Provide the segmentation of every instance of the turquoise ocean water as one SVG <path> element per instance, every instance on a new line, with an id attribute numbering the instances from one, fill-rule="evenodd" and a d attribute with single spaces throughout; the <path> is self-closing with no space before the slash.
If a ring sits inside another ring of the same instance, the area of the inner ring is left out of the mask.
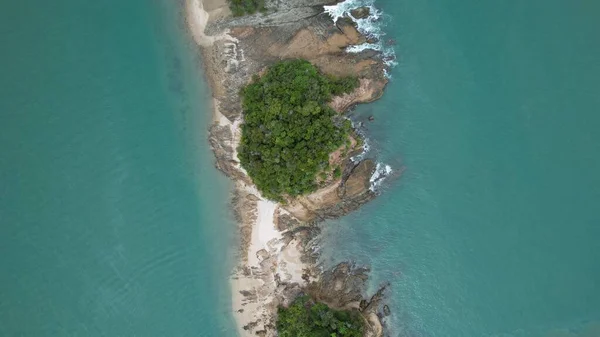
<path id="1" fill-rule="evenodd" d="M 499 337 L 600 336 L 600 178 L 599 61 L 600 5 L 592 1 L 459 1 L 376 0 L 375 5 L 383 10 L 385 39 L 394 38 L 398 63 L 383 99 L 357 108 L 352 117 L 361 121 L 374 114 L 375 122 L 365 124 L 373 155 L 397 171 L 404 167 L 402 178 L 385 180 L 380 197 L 353 215 L 324 224 L 323 260 L 329 264 L 349 258 L 372 267 L 372 290 L 385 281 L 391 282 L 388 301 L 394 314 L 387 319 L 393 336 L 430 337 Z M 3 2 L 0 11 L 0 261 L 0 336 L 234 336 L 227 279 L 235 245 L 235 227 L 227 210 L 229 181 L 215 171 L 206 139 L 206 128 L 210 121 L 207 86 L 202 81 L 196 49 L 186 35 L 178 1 L 32 1 Z"/>
<path id="2" fill-rule="evenodd" d="M 383 98 L 374 104 L 358 107 L 354 115 L 360 121 L 373 114 L 376 121 L 364 123 L 375 155 L 394 169 L 405 168 L 402 178 L 383 183 L 381 196 L 357 213 L 327 225 L 326 234 L 333 245 L 323 247 L 327 260 L 356 257 L 359 263 L 372 266 L 373 287 L 390 280 L 389 300 L 393 315 L 388 321 L 397 336 L 475 337 L 484 336 L 600 336 L 600 115 L 600 46 L 596 40 L 600 27 L 600 3 L 592 1 L 473 1 L 447 1 L 377 0 L 374 4 L 383 11 L 385 39 L 394 38 L 398 65 L 391 72 L 392 79 Z"/>
<path id="3" fill-rule="evenodd" d="M 40 1 L 4 1 L 0 7 L 0 182 L 0 337 L 102 336 L 115 337 L 235 336 L 230 310 L 230 291 L 226 281 L 230 268 L 234 228 L 227 211 L 229 182 L 213 168 L 213 158 L 205 139 L 210 118 L 207 87 L 202 80 L 196 49 L 185 34 L 179 2 L 166 0 Z"/>

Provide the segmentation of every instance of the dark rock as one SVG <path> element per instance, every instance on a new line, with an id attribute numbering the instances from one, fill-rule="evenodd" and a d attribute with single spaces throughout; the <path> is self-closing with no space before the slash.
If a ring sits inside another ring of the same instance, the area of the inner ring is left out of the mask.
<path id="1" fill-rule="evenodd" d="M 375 37 L 367 37 L 366 41 L 367 43 L 374 44 L 378 42 L 379 40 Z"/>
<path id="2" fill-rule="evenodd" d="M 326 219 L 337 218 L 357 209 L 362 205 L 373 199 L 375 195 L 370 189 L 370 179 L 375 169 L 376 163 L 370 159 L 366 159 L 357 164 L 355 164 L 349 161 L 346 168 L 344 170 L 342 182 L 337 189 L 337 202 L 333 205 L 314 211 L 318 215 L 318 219 Z"/>
<path id="3" fill-rule="evenodd" d="M 384 305 L 383 307 L 383 311 L 385 316 L 389 316 L 391 313 L 390 309 L 388 305 Z"/>
<path id="4" fill-rule="evenodd" d="M 269 253 L 264 249 L 260 249 L 256 254 L 259 261 L 263 261 L 265 259 L 269 257 Z"/>
<path id="5" fill-rule="evenodd" d="M 239 292 L 241 293 L 239 294 L 241 294 L 245 297 L 249 297 L 253 296 L 253 293 L 249 291 L 243 290 Z"/>
<path id="6" fill-rule="evenodd" d="M 296 219 L 287 214 L 283 213 L 278 213 L 275 217 L 275 225 L 278 230 L 283 232 L 284 231 L 300 227 L 302 224 Z"/>
<path id="7" fill-rule="evenodd" d="M 369 299 L 367 307 L 362 311 L 369 313 L 376 313 L 378 310 L 380 303 L 383 301 L 384 297 L 384 292 L 387 287 L 390 284 L 387 284 L 383 286 Z"/>
<path id="8" fill-rule="evenodd" d="M 339 18 L 337 22 L 336 23 L 336 27 L 337 25 L 338 29 L 343 30 L 343 27 L 346 26 L 350 26 L 357 27 L 357 23 L 355 22 L 350 18 L 346 16 Z"/>
<path id="9" fill-rule="evenodd" d="M 362 161 L 354 167 L 340 188 L 341 195 L 343 199 L 353 199 L 357 198 L 360 199 L 364 195 L 368 195 L 370 191 L 370 179 L 375 171 L 376 165 L 373 160 L 368 159 Z"/>
<path id="10" fill-rule="evenodd" d="M 369 269 L 356 266 L 346 262 L 342 262 L 332 269 L 324 272 L 318 282 L 309 285 L 308 291 L 317 301 L 321 301 L 334 308 L 343 308 L 351 304 L 359 303 L 363 299 L 362 294 L 366 287 L 367 273 Z"/>
<path id="11" fill-rule="evenodd" d="M 301 277 L 305 282 L 309 282 L 310 280 L 310 274 L 308 272 L 304 271 Z"/>
<path id="12" fill-rule="evenodd" d="M 374 116 L 370 115 L 372 116 L 369 116 L 368 120 L 370 121 L 374 121 L 375 120 Z"/>
<path id="13" fill-rule="evenodd" d="M 209 143 L 215 155 L 216 160 L 215 167 L 233 179 L 242 181 L 247 183 L 251 183 L 251 180 L 247 176 L 243 174 L 236 168 L 237 163 L 237 158 L 233 158 L 233 149 L 231 145 L 233 137 L 231 130 L 228 126 L 222 126 L 214 124 L 209 128 Z"/>
<path id="14" fill-rule="evenodd" d="M 257 326 L 258 324 L 258 322 L 254 321 L 256 322 L 252 322 L 244 326 L 243 327 L 244 330 L 250 330 Z"/>
<path id="15" fill-rule="evenodd" d="M 364 51 L 360 54 L 364 57 L 368 59 L 371 59 L 378 56 L 380 52 L 375 50 L 369 49 Z M 382 92 L 379 93 L 382 94 Z"/>
<path id="16" fill-rule="evenodd" d="M 350 12 L 353 18 L 357 19 L 361 19 L 366 18 L 370 15 L 370 8 L 368 7 L 362 7 L 355 9 Z"/>
<path id="17" fill-rule="evenodd" d="M 331 269 L 323 272 L 319 280 L 308 285 L 306 289 L 308 294 L 315 300 L 322 302 L 335 309 L 348 310 L 348 308 L 358 308 L 362 316 L 367 318 L 372 322 L 374 316 L 379 317 L 379 323 L 381 323 L 381 317 L 377 316 L 384 296 L 384 291 L 387 285 L 381 287 L 369 300 L 362 297 L 366 290 L 366 284 L 368 280 L 369 268 L 359 267 L 347 262 L 343 262 Z M 380 336 L 381 331 L 377 332 L 377 327 L 369 325 L 371 330 L 366 333 L 365 336 Z"/>

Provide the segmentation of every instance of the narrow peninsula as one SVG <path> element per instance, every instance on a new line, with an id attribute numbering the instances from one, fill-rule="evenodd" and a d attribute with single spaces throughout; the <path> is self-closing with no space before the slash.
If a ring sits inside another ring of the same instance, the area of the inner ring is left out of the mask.
<path id="1" fill-rule="evenodd" d="M 372 37 L 364 36 L 357 28 L 355 19 L 369 15 L 369 8 L 357 8 L 344 18 L 334 21 L 323 6 L 336 5 L 336 0 L 186 0 L 186 18 L 194 39 L 198 43 L 213 96 L 214 122 L 210 129 L 210 143 L 216 157 L 216 167 L 236 182 L 232 204 L 240 230 L 240 259 L 231 277 L 232 308 L 241 336 L 383 336 L 382 318 L 387 310 L 381 302 L 383 289 L 365 299 L 367 269 L 344 262 L 329 270 L 320 269 L 312 241 L 319 234 L 319 224 L 326 219 L 336 218 L 354 210 L 375 197 L 371 183 L 380 175 L 373 160 L 363 158 L 363 139 L 343 114 L 353 105 L 370 102 L 381 97 L 386 83 L 386 65 L 380 52 L 368 48 L 356 53 L 347 53 L 347 48 L 373 43 Z"/>

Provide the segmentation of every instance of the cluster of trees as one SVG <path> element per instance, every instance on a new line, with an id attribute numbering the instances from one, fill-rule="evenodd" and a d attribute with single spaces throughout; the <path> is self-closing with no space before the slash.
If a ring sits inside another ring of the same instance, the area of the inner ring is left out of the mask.
<path id="1" fill-rule="evenodd" d="M 253 14 L 257 12 L 257 11 L 264 12 L 266 11 L 265 0 L 229 0 L 229 6 L 234 16 L 242 16 L 246 14 Z"/>
<path id="2" fill-rule="evenodd" d="M 322 303 L 316 303 L 306 296 L 297 298 L 288 308 L 279 307 L 278 314 L 277 328 L 279 337 L 363 337 L 364 323 L 358 312 L 354 311 L 339 311 L 331 309 L 326 305 Z"/>
<path id="3" fill-rule="evenodd" d="M 329 154 L 344 143 L 351 128 L 350 123 L 340 118 L 334 120 L 335 112 L 326 103 L 334 96 L 354 90 L 358 84 L 357 78 L 344 78 L 338 79 L 321 74 L 315 66 L 304 60 L 289 60 L 280 62 L 270 67 L 262 77 L 255 76 L 252 82 L 242 90 L 242 106 L 244 114 L 244 122 L 241 127 L 242 133 L 241 141 L 238 151 L 238 158 L 263 196 L 273 200 L 281 201 L 284 196 L 295 196 L 311 192 L 317 189 L 316 177 L 319 172 L 329 168 Z"/>

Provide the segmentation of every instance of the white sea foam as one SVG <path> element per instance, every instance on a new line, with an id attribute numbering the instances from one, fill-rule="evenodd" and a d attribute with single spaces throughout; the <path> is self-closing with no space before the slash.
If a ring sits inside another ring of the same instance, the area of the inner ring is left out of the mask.
<path id="1" fill-rule="evenodd" d="M 364 132 L 361 128 L 362 126 L 362 122 L 356 122 L 352 119 L 348 119 L 352 122 L 352 127 L 356 133 L 360 136 L 363 141 L 362 150 L 363 148 L 362 152 L 350 158 L 351 162 L 358 162 L 364 159 L 366 155 L 370 150 L 371 148 L 369 144 L 369 140 Z"/>
<path id="2" fill-rule="evenodd" d="M 350 53 L 359 53 L 365 50 L 373 50 L 381 52 L 384 62 L 388 67 L 392 67 L 397 64 L 394 50 L 392 46 L 385 45 L 383 41 L 385 34 L 383 30 L 384 24 L 384 14 L 374 6 L 375 0 L 347 0 L 338 4 L 330 6 L 324 6 L 325 12 L 329 14 L 335 23 L 341 18 L 346 16 L 352 19 L 357 25 L 357 29 L 364 35 L 370 38 L 374 38 L 377 42 L 371 43 L 367 42 L 362 44 L 347 47 L 346 51 Z M 368 17 L 361 19 L 354 18 L 351 13 L 352 10 L 361 7 L 369 7 L 370 14 Z M 389 78 L 389 72 L 384 68 L 384 75 Z"/>
<path id="3" fill-rule="evenodd" d="M 369 151 L 370 150 L 369 139 L 367 138 L 363 135 L 361 135 L 363 140 L 363 145 L 362 147 L 363 149 L 361 153 L 354 156 L 349 159 L 353 162 L 358 162 L 364 159 L 366 155 Z"/>
<path id="4" fill-rule="evenodd" d="M 391 166 L 382 164 L 383 163 L 377 163 L 375 171 L 371 177 L 370 180 L 370 190 L 374 192 L 376 191 L 377 187 L 379 187 L 384 179 L 388 176 L 393 172 Z"/>
<path id="5" fill-rule="evenodd" d="M 382 49 L 380 44 L 374 43 L 362 43 L 364 44 L 357 45 L 353 45 L 346 48 L 346 51 L 350 53 L 358 53 L 369 49 L 379 51 Z"/>

